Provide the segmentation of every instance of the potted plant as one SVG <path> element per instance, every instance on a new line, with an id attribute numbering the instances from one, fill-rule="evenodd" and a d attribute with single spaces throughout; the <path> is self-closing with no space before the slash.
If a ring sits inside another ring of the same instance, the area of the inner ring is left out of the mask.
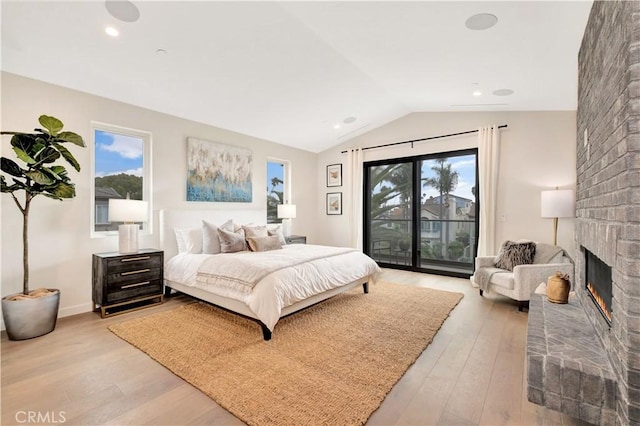
<path id="1" fill-rule="evenodd" d="M 398 241 L 398 247 L 401 251 L 405 251 L 409 250 L 411 243 L 411 241 L 410 240 L 406 238 L 403 238 Z"/>
<path id="2" fill-rule="evenodd" d="M 11 146 L 19 160 L 25 164 L 21 167 L 13 160 L 1 157 L 1 192 L 9 193 L 23 216 L 23 292 L 2 298 L 2 313 L 8 336 L 10 340 L 21 340 L 36 337 L 51 332 L 55 327 L 58 312 L 60 291 L 56 289 L 41 288 L 33 291 L 29 290 L 28 233 L 29 213 L 33 198 L 40 195 L 59 200 L 75 197 L 75 189 L 64 166 L 55 164 L 61 157 L 79 172 L 80 166 L 69 150 L 62 144 L 71 143 L 85 148 L 83 138 L 74 132 L 62 131 L 63 123 L 55 117 L 43 115 L 38 118 L 43 129 L 36 128 L 33 133 L 11 132 L 1 131 L 1 135 L 12 135 Z M 23 190 L 24 196 L 22 202 L 17 196 Z"/>

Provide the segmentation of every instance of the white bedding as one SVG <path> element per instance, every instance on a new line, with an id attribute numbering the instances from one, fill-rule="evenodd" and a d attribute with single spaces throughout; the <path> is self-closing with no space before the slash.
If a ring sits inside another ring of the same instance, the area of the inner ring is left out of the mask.
<path id="1" fill-rule="evenodd" d="M 251 292 L 243 292 L 230 285 L 220 286 L 197 279 L 198 271 L 207 260 L 215 256 L 217 262 L 222 262 L 226 259 L 242 256 L 246 258 L 261 253 L 223 253 L 214 255 L 200 254 L 178 254 L 166 262 L 164 274 L 167 280 L 176 282 L 221 296 L 241 301 L 272 331 L 280 316 L 283 308 L 322 292 L 345 285 L 369 275 L 371 283 L 380 269 L 372 259 L 360 252 L 336 248 L 336 252 L 331 256 L 298 263 L 290 267 L 277 269 L 260 279 Z M 310 253 L 327 252 L 328 248 L 321 246 L 295 244 L 286 246 L 280 250 L 290 251 L 292 257 L 299 258 L 300 251 L 306 251 Z M 258 260 L 261 256 L 255 256 Z"/>

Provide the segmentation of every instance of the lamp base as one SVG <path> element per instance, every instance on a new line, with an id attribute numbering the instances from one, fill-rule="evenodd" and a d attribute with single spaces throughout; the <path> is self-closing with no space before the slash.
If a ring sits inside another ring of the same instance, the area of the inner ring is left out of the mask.
<path id="1" fill-rule="evenodd" d="M 291 235 L 291 219 L 287 219 L 289 218 L 282 220 L 283 235 L 286 237 L 290 237 Z"/>
<path id="2" fill-rule="evenodd" d="M 139 224 L 123 224 L 119 226 L 119 253 L 127 254 L 132 253 L 136 253 L 138 250 L 138 236 Z"/>

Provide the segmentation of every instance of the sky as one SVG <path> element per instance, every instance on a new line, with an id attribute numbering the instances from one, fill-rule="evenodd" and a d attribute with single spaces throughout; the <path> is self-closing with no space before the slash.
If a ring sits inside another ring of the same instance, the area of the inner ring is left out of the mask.
<path id="1" fill-rule="evenodd" d="M 95 130 L 95 176 L 98 177 L 123 173 L 138 176 L 142 176 L 143 170 L 143 140 L 140 138 L 106 132 L 99 130 Z"/>
<path id="2" fill-rule="evenodd" d="M 452 171 L 456 171 L 459 175 L 458 180 L 458 185 L 452 194 L 472 200 L 476 200 L 471 191 L 471 189 L 475 184 L 476 177 L 475 160 L 475 155 L 467 155 L 465 156 L 451 157 L 446 161 L 452 165 Z M 435 173 L 430 168 L 436 164 L 435 160 L 424 161 L 422 167 L 422 177 L 435 177 Z M 426 198 L 433 196 L 439 196 L 439 192 L 435 189 L 431 187 L 422 188 L 422 193 L 426 194 Z"/>
<path id="3" fill-rule="evenodd" d="M 267 162 L 267 190 L 269 193 L 272 189 L 271 181 L 273 177 L 278 177 L 282 181 L 284 181 L 284 168 L 281 163 L 271 162 Z M 275 191 L 283 192 L 283 184 L 279 184 L 275 187 Z"/>

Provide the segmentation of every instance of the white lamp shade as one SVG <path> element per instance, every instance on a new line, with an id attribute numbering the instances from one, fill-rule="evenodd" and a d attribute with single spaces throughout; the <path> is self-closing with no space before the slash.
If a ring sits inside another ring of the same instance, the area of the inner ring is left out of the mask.
<path id="1" fill-rule="evenodd" d="M 541 192 L 541 218 L 552 218 L 575 217 L 575 200 L 574 191 L 569 189 L 570 190 L 549 190 Z"/>
<path id="2" fill-rule="evenodd" d="M 146 201 L 126 199 L 109 199 L 108 218 L 109 222 L 144 222 L 148 220 L 148 202 Z"/>
<path id="3" fill-rule="evenodd" d="M 277 206 L 277 214 L 278 218 L 283 219 L 287 219 L 296 218 L 296 205 L 290 204 L 282 204 Z"/>

